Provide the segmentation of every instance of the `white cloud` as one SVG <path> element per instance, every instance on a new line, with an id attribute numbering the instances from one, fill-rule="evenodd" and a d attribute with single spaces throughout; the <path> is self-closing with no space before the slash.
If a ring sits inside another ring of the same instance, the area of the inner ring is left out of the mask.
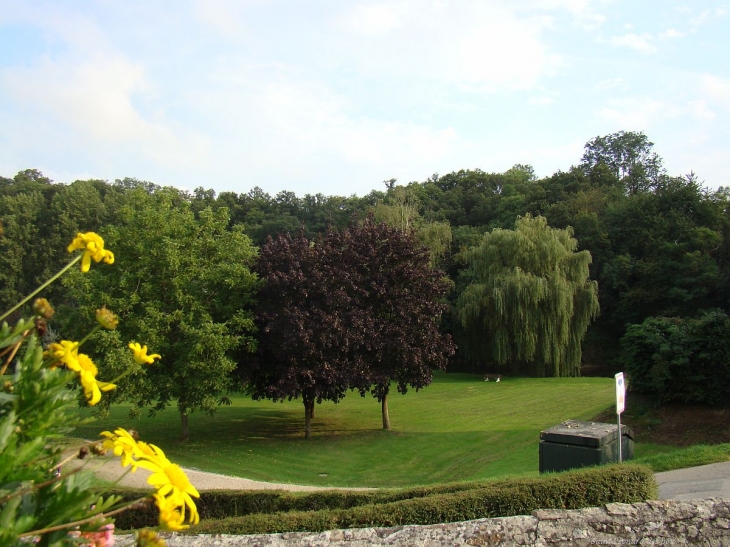
<path id="1" fill-rule="evenodd" d="M 243 9 L 247 4 L 233 0 L 195 0 L 193 6 L 193 10 L 198 20 L 203 22 L 208 25 L 214 30 L 229 39 L 239 39 L 243 36 L 249 36 L 250 34 L 245 23 Z"/>
<path id="2" fill-rule="evenodd" d="M 389 32 L 397 28 L 400 24 L 401 15 L 400 11 L 395 3 L 385 3 L 383 4 L 359 5 L 355 7 L 343 17 L 341 24 L 351 32 L 370 36 Z"/>
<path id="3" fill-rule="evenodd" d="M 601 118 L 614 124 L 624 130 L 649 130 L 656 120 L 664 120 L 677 116 L 680 109 L 663 101 L 647 97 L 635 97 L 632 98 L 608 100 L 608 106 L 599 109 L 597 113 Z"/>
<path id="4" fill-rule="evenodd" d="M 710 18 L 713 13 L 709 10 L 705 10 L 695 16 L 691 18 L 689 22 L 691 27 L 696 28 L 706 23 Z"/>
<path id="5" fill-rule="evenodd" d="M 466 1 L 451 5 L 445 10 L 434 4 L 427 8 L 420 2 L 410 0 L 385 4 L 361 4 L 349 10 L 338 20 L 341 35 L 337 37 L 343 62 L 372 77 L 414 77 L 462 83 L 475 90 L 492 90 L 494 86 L 519 87 L 532 87 L 543 75 L 553 73 L 559 62 L 557 56 L 547 48 L 540 35 L 549 21 L 539 16 L 521 17 L 498 1 Z M 382 22 L 376 22 L 378 13 L 383 14 Z M 361 33 L 353 35 L 353 24 Z M 377 33 L 377 38 L 361 35 Z"/>
<path id="6" fill-rule="evenodd" d="M 615 46 L 625 46 L 646 53 L 652 53 L 656 51 L 656 47 L 651 42 L 653 38 L 650 34 L 646 33 L 639 35 L 632 33 L 619 36 L 615 36 L 610 39 L 611 44 Z"/>
<path id="7" fill-rule="evenodd" d="M 579 139 L 573 139 L 568 142 L 543 146 L 538 145 L 521 151 L 523 157 L 530 158 L 530 162 L 541 171 L 537 176 L 548 176 L 559 170 L 566 171 L 572 165 L 576 164 L 583 154 L 584 142 Z"/>
<path id="8" fill-rule="evenodd" d="M 717 104 L 722 108 L 730 112 L 730 79 L 720 77 L 714 75 L 706 74 L 701 77 L 701 90 L 704 96 L 709 100 Z"/>
<path id="9" fill-rule="evenodd" d="M 551 104 L 555 102 L 553 98 L 545 96 L 538 97 L 530 97 L 528 100 L 528 104 L 534 106 L 543 106 Z"/>
<path id="10" fill-rule="evenodd" d="M 168 126 L 158 120 L 146 119 L 133 104 L 133 96 L 147 89 L 143 68 L 120 57 L 108 58 L 99 56 L 83 62 L 44 59 L 39 64 L 28 67 L 4 69 L 0 73 L 0 89 L 16 102 L 25 105 L 39 118 L 50 117 L 50 121 L 60 122 L 69 134 L 83 143 L 96 146 L 102 143 L 112 146 L 120 146 L 119 155 L 130 145 L 137 153 L 168 166 L 186 165 L 207 152 L 204 140 L 190 136 L 186 139 L 182 130 Z"/>
<path id="11" fill-rule="evenodd" d="M 693 101 L 690 101 L 687 106 L 689 112 L 697 119 L 703 121 L 713 121 L 716 117 L 715 112 L 710 109 L 706 101 L 702 100 L 697 100 Z"/>
<path id="12" fill-rule="evenodd" d="M 665 38 L 671 39 L 684 37 L 685 35 L 684 33 L 673 28 L 670 28 L 666 30 L 659 34 L 659 38 Z"/>
<path id="13" fill-rule="evenodd" d="M 594 89 L 601 91 L 610 90 L 620 89 L 624 90 L 628 89 L 628 85 L 625 79 L 621 77 L 617 77 L 615 78 L 611 78 L 600 81 L 594 85 Z"/>
<path id="14" fill-rule="evenodd" d="M 591 31 L 596 29 L 602 25 L 607 19 L 605 15 L 595 12 L 596 8 L 606 3 L 600 0 L 533 0 L 526 2 L 526 9 L 531 11 L 548 10 L 552 11 L 563 9 L 569 12 L 573 17 L 575 23 L 585 31 Z M 513 1 L 512 4 L 520 5 L 519 1 Z"/>

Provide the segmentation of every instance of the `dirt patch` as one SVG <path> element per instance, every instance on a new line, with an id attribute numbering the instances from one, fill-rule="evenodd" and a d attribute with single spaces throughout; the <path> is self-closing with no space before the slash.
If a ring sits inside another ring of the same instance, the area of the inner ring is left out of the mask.
<path id="1" fill-rule="evenodd" d="M 656 406 L 640 396 L 630 393 L 627 397 L 626 409 L 621 418 L 622 424 L 628 425 L 634 432 L 636 441 L 683 447 L 696 444 L 718 444 L 730 442 L 730 408 L 709 407 L 705 405 L 671 404 Z M 616 421 L 614 410 L 610 409 L 594 418 L 593 421 L 612 423 Z"/>

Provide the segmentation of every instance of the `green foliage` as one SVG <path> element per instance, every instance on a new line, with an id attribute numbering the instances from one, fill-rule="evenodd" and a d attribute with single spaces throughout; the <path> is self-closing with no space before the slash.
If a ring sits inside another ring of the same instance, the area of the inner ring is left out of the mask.
<path id="1" fill-rule="evenodd" d="M 123 467 L 132 463 L 155 470 L 163 477 L 154 502 L 160 510 L 159 522 L 168 529 L 186 528 L 182 504 L 189 508 L 187 517 L 190 522 L 197 522 L 197 513 L 190 495 L 198 495 L 183 473 L 167 459 L 160 450 L 138 442 L 127 432 L 116 428 L 114 435 L 105 431 L 103 442 L 87 442 L 74 449 L 72 456 L 64 455 L 61 439 L 82 422 L 76 403 L 79 398 L 74 385 L 78 381 L 83 388 L 83 396 L 88 405 L 97 405 L 103 391 L 114 389 L 116 385 L 97 379 L 98 369 L 89 356 L 79 351 L 80 346 L 96 331 L 102 328 L 113 330 L 119 321 L 112 311 L 101 309 L 95 315 L 99 324 L 78 342 L 66 340 L 51 343 L 44 349 L 41 340 L 48 332 L 48 321 L 54 316 L 54 309 L 46 298 L 36 298 L 31 307 L 33 315 L 31 319 L 20 319 L 13 328 L 5 320 L 79 262 L 82 272 L 88 272 L 91 261 L 114 264 L 114 253 L 104 247 L 104 241 L 97 233 L 78 233 L 67 248 L 68 252 L 82 251 L 56 274 L 0 316 L 0 377 L 3 381 L 0 397 L 0 545 L 22 546 L 31 543 L 43 546 L 78 545 L 107 545 L 113 543 L 113 516 L 140 504 L 147 504 L 146 495 L 129 503 L 119 504 L 120 496 L 95 493 L 96 477 L 79 464 L 69 471 L 66 465 L 73 459 L 90 459 L 90 454 L 99 455 L 111 448 L 117 455 L 124 454 Z M 147 358 L 144 351 L 136 348 L 135 360 Z M 155 532 L 147 531 L 150 538 L 156 537 Z"/>
<path id="2" fill-rule="evenodd" d="M 626 372 L 631 376 L 631 390 L 647 395 L 660 402 L 676 401 L 715 404 L 726 403 L 730 394 L 730 319 L 723 311 L 713 311 L 696 318 L 675 318 L 657 317 L 649 318 L 640 324 L 629 325 L 621 341 Z"/>
<path id="3" fill-rule="evenodd" d="M 429 250 L 431 267 L 436 267 L 441 264 L 446 256 L 450 253 L 452 240 L 452 231 L 448 221 L 427 220 L 419 213 L 420 201 L 417 196 L 418 185 L 409 185 L 408 187 L 398 186 L 389 190 L 385 201 L 376 205 L 372 210 L 375 220 L 399 229 L 405 232 L 413 231 L 417 239 Z"/>
<path id="4" fill-rule="evenodd" d="M 656 484 L 651 470 L 644 466 L 626 464 L 590 468 L 532 479 L 514 479 L 496 482 L 462 483 L 404 490 L 391 490 L 368 492 L 321 492 L 309 494 L 289 494 L 278 492 L 213 492 L 201 494 L 201 522 L 195 533 L 246 534 L 325 530 L 362 527 L 382 527 L 450 522 L 484 518 L 530 514 L 534 510 L 544 508 L 569 509 L 598 506 L 613 502 L 634 503 L 653 498 L 656 494 Z M 135 513 L 125 520 L 125 527 L 143 526 L 146 521 L 144 513 Z"/>
<path id="5" fill-rule="evenodd" d="M 239 194 L 200 188 L 189 194 L 131 178 L 108 183 L 93 180 L 56 184 L 36 170 L 25 170 L 10 178 L 0 178 L 0 219 L 11 238 L 0 238 L 0 308 L 9 306 L 62 264 L 66 257 L 58 242 L 65 242 L 78 231 L 94 230 L 102 223 L 111 235 L 113 226 L 124 224 L 130 193 L 170 193 L 172 206 L 189 209 L 197 220 L 205 210 L 229 210 L 228 229 L 238 227 L 259 246 L 270 236 L 301 231 L 311 240 L 331 229 L 344 229 L 354 214 L 362 218 L 371 210 L 388 223 L 415 227 L 418 240 L 431 250 L 431 263 L 445 270 L 455 288 L 449 300 L 452 305 L 474 278 L 459 252 L 478 243 L 473 237 L 497 228 L 514 229 L 517 216 L 544 216 L 552 228 L 572 228 L 580 250 L 591 252 L 590 278 L 598 281 L 601 315 L 592 323 L 583 342 L 584 361 L 591 365 L 604 365 L 607 374 L 618 364 L 619 341 L 627 325 L 655 316 L 694 317 L 698 310 L 717 307 L 730 312 L 730 192 L 726 189 L 708 192 L 696 175 L 669 176 L 647 136 L 639 132 L 619 132 L 589 140 L 577 165 L 543 178 L 536 178 L 530 166 L 518 165 L 502 173 L 490 173 L 478 169 L 457 171 L 400 186 L 389 180 L 387 192 L 374 191 L 364 197 L 311 194 L 299 197 L 287 190 L 271 195 L 256 187 Z M 462 343 L 453 365 L 465 370 L 483 370 L 484 349 L 479 343 L 481 337 L 460 330 L 460 322 L 447 312 L 441 329 L 460 336 Z M 59 302 L 67 296 L 52 289 L 46 296 Z"/>
<path id="6" fill-rule="evenodd" d="M 588 279 L 588 269 L 592 256 L 586 251 L 576 252 L 577 244 L 570 229 L 560 230 L 549 228 L 545 218 L 528 216 L 517 220 L 515 231 L 498 229 L 484 235 L 480 243 L 465 253 L 469 266 L 469 273 L 474 279 L 461 294 L 456 305 L 456 315 L 468 336 L 465 341 L 483 340 L 487 355 L 498 365 L 507 365 L 514 371 L 520 363 L 532 363 L 527 370 L 536 376 L 578 376 L 581 359 L 581 341 L 590 322 L 598 314 L 598 294 L 596 282 Z"/>
<path id="7" fill-rule="evenodd" d="M 74 525 L 62 526 L 68 523 L 76 523 L 76 529 L 82 531 L 95 531 L 112 520 L 104 515 L 120 499 L 106 494 L 100 496 L 90 489 L 95 480 L 93 473 L 80 471 L 61 476 L 53 475 L 61 460 L 61 452 L 56 443 L 79 422 L 75 392 L 67 388 L 75 375 L 61 368 L 51 369 L 44 357 L 33 321 L 21 320 L 13 329 L 4 322 L 0 333 L 0 348 L 5 348 L 4 357 L 11 350 L 23 347 L 11 375 L 2 376 L 4 383 L 0 398 L 0 545 L 26 545 L 21 536 L 39 537 L 39 545 L 58 545 L 71 543 L 68 533 Z"/>
<path id="8" fill-rule="evenodd" d="M 630 132 L 620 131 L 616 133 L 597 137 L 585 144 L 581 167 L 589 173 L 595 168 L 605 166 L 617 181 L 621 182 L 630 194 L 646 190 L 657 184 L 664 173 L 661 158 L 652 150 L 653 145 L 643 132 Z"/>
<path id="9" fill-rule="evenodd" d="M 256 255 L 256 250 L 240 226 L 229 229 L 228 209 L 202 209 L 196 216 L 177 191 L 162 189 L 150 193 L 141 187 L 126 191 L 123 205 L 117 210 L 118 222 L 107 229 L 105 236 L 109 246 L 115 249 L 117 259 L 114 269 L 95 270 L 86 275 L 75 272 L 68 280 L 69 293 L 75 302 L 66 328 L 72 331 L 79 318 L 87 318 L 102 303 L 117 313 L 121 319 L 118 331 L 98 333 L 89 343 L 103 356 L 99 363 L 101 369 L 115 375 L 135 367 L 124 340 L 144 341 L 152 352 L 163 355 L 161 362 L 142 375 L 139 367 L 119 385 L 112 398 L 104 399 L 107 406 L 114 400 L 133 400 L 138 408 L 152 406 L 153 412 L 175 404 L 183 420 L 183 437 L 187 437 L 186 420 L 188 414 L 197 410 L 213 412 L 233 387 L 233 374 L 238 358 L 255 348 L 253 318 L 250 309 L 258 283 L 249 267 Z"/>

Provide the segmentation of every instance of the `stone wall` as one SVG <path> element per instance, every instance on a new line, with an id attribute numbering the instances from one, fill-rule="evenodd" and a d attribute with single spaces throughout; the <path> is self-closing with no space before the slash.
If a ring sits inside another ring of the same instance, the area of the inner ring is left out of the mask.
<path id="1" fill-rule="evenodd" d="M 469 546 L 570 546 L 609 545 L 682 545 L 730 546 L 730 500 L 714 498 L 705 500 L 679 501 L 651 501 L 635 504 L 610 504 L 604 507 L 575 510 L 539 510 L 528 516 L 485 519 L 439 525 L 339 530 L 321 533 L 295 533 L 241 536 L 225 535 L 199 536 L 170 534 L 167 538 L 168 547 L 219 546 L 254 547 L 325 547 L 337 546 L 362 547 L 378 545 L 404 547 L 424 546 L 432 547 L 464 545 Z M 116 545 L 122 547 L 134 545 L 130 537 L 119 537 Z"/>

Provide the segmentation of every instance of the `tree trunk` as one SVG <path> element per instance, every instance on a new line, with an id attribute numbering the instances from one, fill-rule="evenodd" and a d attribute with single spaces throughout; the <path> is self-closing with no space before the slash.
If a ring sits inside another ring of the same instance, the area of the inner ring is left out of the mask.
<path id="1" fill-rule="evenodd" d="M 181 425 L 181 441 L 185 441 L 189 440 L 189 433 L 188 414 L 184 411 L 180 409 Z"/>
<path id="2" fill-rule="evenodd" d="M 381 403 L 383 425 L 383 429 L 390 431 L 391 427 L 389 416 L 388 405 L 387 401 L 388 395 L 388 389 L 386 389 L 383 395 Z"/>
<path id="3" fill-rule="evenodd" d="M 314 413 L 314 400 L 312 399 L 304 398 L 305 416 L 305 439 L 309 439 L 311 436 L 311 424 Z"/>

